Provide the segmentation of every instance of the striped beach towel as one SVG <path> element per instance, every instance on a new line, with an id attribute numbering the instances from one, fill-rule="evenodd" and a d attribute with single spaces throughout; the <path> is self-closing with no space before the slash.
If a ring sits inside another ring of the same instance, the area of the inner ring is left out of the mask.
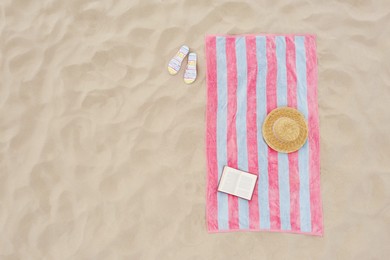
<path id="1" fill-rule="evenodd" d="M 319 126 L 317 96 L 317 64 L 315 35 L 270 35 L 206 35 L 207 85 L 207 128 L 206 135 L 207 157 L 207 223 L 209 232 L 248 231 L 266 231 L 299 233 L 322 236 L 323 232 L 322 207 L 320 192 Z M 284 106 L 296 108 L 305 116 L 308 123 L 309 133 L 307 143 L 299 150 L 289 154 L 279 153 L 267 146 L 262 137 L 262 125 L 266 116 L 271 110 Z M 217 192 L 218 181 L 225 165 L 258 175 L 258 179 L 252 199 L 248 201 L 228 194 Z"/>

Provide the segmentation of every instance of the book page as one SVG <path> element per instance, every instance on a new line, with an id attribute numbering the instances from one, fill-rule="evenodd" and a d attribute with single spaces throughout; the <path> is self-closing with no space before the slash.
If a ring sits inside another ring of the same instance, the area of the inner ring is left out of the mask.
<path id="1" fill-rule="evenodd" d="M 253 191 L 254 186 L 257 178 L 257 176 L 250 174 L 241 174 L 238 182 L 236 188 L 235 194 L 240 197 L 246 198 L 247 199 L 251 199 Z"/>
<path id="2" fill-rule="evenodd" d="M 240 175 L 239 173 L 233 171 L 229 171 L 224 169 L 223 173 L 219 186 L 219 190 L 230 194 L 234 194 L 236 190 L 237 185 L 239 181 Z"/>

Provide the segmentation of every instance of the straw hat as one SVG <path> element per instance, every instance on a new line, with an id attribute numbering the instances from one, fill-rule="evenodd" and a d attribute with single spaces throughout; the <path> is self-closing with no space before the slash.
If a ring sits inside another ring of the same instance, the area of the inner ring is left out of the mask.
<path id="1" fill-rule="evenodd" d="M 262 131 L 265 142 L 273 149 L 280 152 L 284 153 L 288 153 L 293 152 L 301 148 L 305 143 L 307 139 L 308 133 L 308 128 L 306 123 L 305 118 L 299 111 L 293 108 L 287 107 L 281 107 L 271 111 L 267 116 L 263 124 Z"/>

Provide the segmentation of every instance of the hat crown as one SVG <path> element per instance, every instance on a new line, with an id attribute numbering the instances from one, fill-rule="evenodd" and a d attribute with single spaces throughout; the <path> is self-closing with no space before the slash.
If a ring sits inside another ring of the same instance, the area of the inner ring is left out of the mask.
<path id="1" fill-rule="evenodd" d="M 296 140 L 299 136 L 299 132 L 300 132 L 298 123 L 294 120 L 288 117 L 282 117 L 278 119 L 274 122 L 273 129 L 274 134 L 280 141 L 285 142 L 290 142 Z"/>

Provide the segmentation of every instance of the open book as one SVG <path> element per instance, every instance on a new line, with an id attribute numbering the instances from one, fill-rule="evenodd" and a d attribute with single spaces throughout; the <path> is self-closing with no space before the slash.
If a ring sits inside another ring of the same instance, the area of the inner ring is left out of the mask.
<path id="1" fill-rule="evenodd" d="M 257 175 L 252 174 L 239 170 L 226 166 L 225 165 L 218 187 L 218 191 L 226 193 L 240 197 L 249 200 L 251 199 L 257 178 Z"/>

